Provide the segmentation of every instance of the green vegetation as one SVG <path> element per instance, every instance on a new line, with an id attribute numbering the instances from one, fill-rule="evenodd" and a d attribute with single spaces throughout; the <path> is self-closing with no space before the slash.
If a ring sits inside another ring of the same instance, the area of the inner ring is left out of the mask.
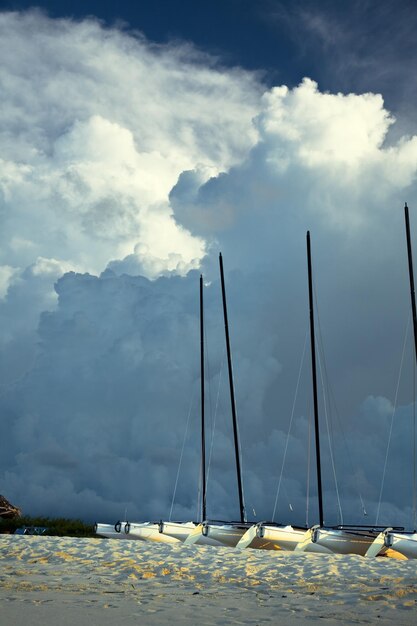
<path id="1" fill-rule="evenodd" d="M 80 520 L 74 520 L 61 518 L 53 519 L 45 517 L 38 517 L 23 516 L 10 519 L 0 519 L 0 533 L 13 533 L 16 529 L 24 527 L 45 527 L 47 530 L 42 534 L 50 536 L 88 537 L 96 537 L 93 525 L 86 524 Z"/>

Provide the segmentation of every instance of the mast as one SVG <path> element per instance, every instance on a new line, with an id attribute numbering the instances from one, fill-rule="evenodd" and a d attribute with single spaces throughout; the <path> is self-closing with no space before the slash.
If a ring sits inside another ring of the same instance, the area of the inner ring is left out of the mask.
<path id="1" fill-rule="evenodd" d="M 417 361 L 417 318 L 414 281 L 413 263 L 410 231 L 409 214 L 407 203 L 405 203 L 404 211 L 405 215 L 406 236 L 407 242 L 410 290 L 412 308 L 413 326 L 414 335 L 415 357 Z M 414 399 L 414 410 L 413 433 L 413 456 L 414 460 L 413 477 L 413 522 L 414 528 L 416 528 L 417 506 L 417 500 L 416 469 L 416 435 L 415 431 L 416 427 L 415 420 L 415 396 Z"/>
<path id="2" fill-rule="evenodd" d="M 314 409 L 315 438 L 316 448 L 317 479 L 318 493 L 319 521 L 321 528 L 324 524 L 323 515 L 322 481 L 321 474 L 320 445 L 319 432 L 318 410 L 317 387 L 316 362 L 315 340 L 314 319 L 313 289 L 312 280 L 311 246 L 310 241 L 310 232 L 307 230 L 307 249 L 308 271 L 309 301 L 310 329 L 311 348 L 312 370 L 313 393 Z"/>
<path id="3" fill-rule="evenodd" d="M 201 388 L 201 464 L 202 486 L 202 522 L 206 521 L 206 470 L 205 447 L 205 394 L 204 396 L 205 388 L 204 361 L 204 321 L 203 298 L 203 276 L 200 274 L 200 346 Z"/>
<path id="4" fill-rule="evenodd" d="M 405 221 L 406 231 L 409 275 L 410 289 L 412 309 L 413 325 L 414 334 L 415 354 L 417 360 L 417 315 L 416 308 L 415 291 L 414 282 L 413 263 L 410 232 L 409 213 L 407 203 L 405 203 L 404 211 L 405 213 Z"/>
<path id="5" fill-rule="evenodd" d="M 228 323 L 227 308 L 225 286 L 223 264 L 222 255 L 220 252 L 219 259 L 223 307 L 225 331 L 228 365 L 229 380 L 231 404 L 233 428 L 236 465 L 240 512 L 240 520 L 242 523 L 247 521 L 246 516 L 243 492 L 240 461 L 237 422 L 235 402 L 232 364 Z"/>

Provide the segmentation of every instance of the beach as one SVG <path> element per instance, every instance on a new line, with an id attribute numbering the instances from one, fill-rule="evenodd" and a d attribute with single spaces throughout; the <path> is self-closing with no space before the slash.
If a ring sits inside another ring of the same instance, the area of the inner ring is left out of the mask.
<path id="1" fill-rule="evenodd" d="M 417 620 L 417 562 L 382 558 L 370 559 L 354 556 L 304 554 L 223 548 L 157 544 L 134 541 L 0 535 L 0 623 L 30 626 L 53 625 L 107 625 L 230 624 L 297 624 L 302 621 L 313 624 L 414 624 Z"/>

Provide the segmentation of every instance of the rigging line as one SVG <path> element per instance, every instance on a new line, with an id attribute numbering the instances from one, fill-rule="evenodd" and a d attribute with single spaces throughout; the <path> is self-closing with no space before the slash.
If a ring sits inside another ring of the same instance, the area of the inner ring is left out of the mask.
<path id="1" fill-rule="evenodd" d="M 343 524 L 343 516 L 341 504 L 335 464 L 334 458 L 332 438 L 329 427 L 329 424 L 327 400 L 324 381 L 323 377 L 323 373 L 322 358 L 324 361 L 324 356 L 319 349 L 318 353 L 319 357 L 319 364 L 320 376 L 322 385 L 324 411 L 327 432 L 329 443 L 330 456 L 334 480 L 340 519 L 340 524 Z"/>
<path id="2" fill-rule="evenodd" d="M 195 520 L 199 520 L 201 516 L 202 504 L 201 502 L 202 498 L 202 491 L 201 487 L 202 483 L 202 467 L 200 463 L 199 476 L 198 485 L 197 502 L 196 515 Z"/>
<path id="3" fill-rule="evenodd" d="M 308 441 L 307 452 L 308 450 L 307 457 L 307 473 L 306 496 L 306 526 L 309 527 L 309 512 L 310 496 L 309 498 L 310 490 L 310 482 L 311 460 L 311 437 L 312 427 L 311 429 L 312 423 L 312 413 L 310 407 L 308 407 Z"/>
<path id="4" fill-rule="evenodd" d="M 208 352 L 209 352 L 207 337 L 207 333 L 206 326 L 204 326 L 204 330 L 205 358 L 204 363 L 205 361 L 205 371 L 207 372 L 208 388 L 208 394 L 209 406 L 209 414 L 211 423 L 212 433 L 213 438 L 213 421 L 212 398 L 212 387 L 210 383 L 211 379 L 210 364 L 210 360 Z M 205 487 L 207 488 L 208 480 L 206 474 L 206 483 Z"/>
<path id="5" fill-rule="evenodd" d="M 284 483 L 283 488 L 286 500 L 288 503 L 288 507 L 291 512 L 294 510 L 290 499 L 288 495 L 288 492 L 286 487 Z"/>
<path id="6" fill-rule="evenodd" d="M 352 457 L 350 450 L 343 427 L 343 423 L 340 416 L 336 403 L 334 393 L 332 387 L 328 384 L 329 401 L 332 401 L 333 408 L 333 412 L 336 416 L 339 429 L 343 442 L 345 448 L 347 453 L 347 458 L 351 471 L 351 475 L 354 479 L 356 491 L 360 502 L 363 515 L 367 515 L 365 504 L 359 487 L 358 477 L 353 464 Z"/>
<path id="7" fill-rule="evenodd" d="M 238 444 L 238 453 L 241 472 L 242 487 L 242 491 L 244 491 L 243 478 L 244 471 L 243 467 L 242 450 L 241 438 L 239 425 L 239 421 L 237 418 L 236 423 L 236 428 Z M 232 375 L 232 384 L 234 391 L 234 398 L 238 397 L 239 395 L 235 381 L 235 373 L 233 370 Z M 236 412 L 237 414 L 237 409 Z"/>
<path id="8" fill-rule="evenodd" d="M 184 436 L 182 446 L 176 478 L 175 483 L 172 499 L 169 517 L 169 521 L 171 521 L 174 503 L 178 484 L 179 477 L 183 456 L 188 432 L 190 419 L 191 414 L 195 395 L 195 388 L 192 394 L 191 398 L 188 414 Z"/>
<path id="9" fill-rule="evenodd" d="M 219 373 L 219 382 L 218 384 L 216 401 L 214 415 L 212 425 L 212 434 L 211 438 L 209 455 L 206 476 L 206 486 L 208 486 L 208 482 L 211 464 L 212 456 L 214 445 L 214 440 L 216 424 L 216 418 L 217 420 L 219 402 L 221 385 L 222 375 L 226 354 L 226 349 L 224 348 L 223 352 L 223 356 L 221 361 Z"/>
<path id="10" fill-rule="evenodd" d="M 239 421 L 237 421 L 236 424 L 236 429 L 238 437 L 238 449 L 240 465 L 241 469 L 242 485 L 242 490 L 244 486 L 243 479 L 244 471 L 244 467 L 242 453 L 242 440 L 240 430 Z M 235 390 L 235 397 L 239 396 L 239 394 L 236 390 L 236 386 L 234 378 L 234 372 L 233 374 L 233 386 Z M 240 417 L 240 412 L 239 415 Z"/>
<path id="11" fill-rule="evenodd" d="M 236 420 L 236 428 L 238 443 L 238 452 L 240 468 L 241 480 L 242 488 L 242 492 L 244 495 L 244 466 L 242 452 L 242 440 L 240 431 L 239 420 Z M 234 372 L 232 378 L 235 397 L 239 396 L 236 386 L 234 376 Z M 246 504 L 244 508 L 246 511 Z M 246 522 L 246 516 L 244 520 Z"/>
<path id="12" fill-rule="evenodd" d="M 335 414 L 345 449 L 346 449 L 348 462 L 351 470 L 351 474 L 354 479 L 356 490 L 360 502 L 363 515 L 367 515 L 365 504 L 359 487 L 358 477 L 355 471 L 349 446 L 345 434 L 342 420 L 341 420 L 332 386 L 331 386 L 329 377 L 327 371 L 327 365 L 325 357 L 323 334 L 321 328 L 321 323 L 319 311 L 316 304 L 317 317 L 319 336 L 319 344 L 322 354 L 327 393 L 327 400 L 329 407 L 329 413 L 332 405 Z M 313 279 L 313 283 L 315 292 L 315 301 L 318 302 L 315 283 Z"/>
<path id="13" fill-rule="evenodd" d="M 321 328 L 321 324 L 318 305 L 318 300 L 316 286 L 313 278 L 313 286 L 315 295 L 316 311 L 317 315 L 318 339 L 319 350 L 318 350 L 320 374 L 322 387 L 324 411 L 325 416 L 326 426 L 329 443 L 330 456 L 334 480 L 340 519 L 340 523 L 343 524 L 343 515 L 342 511 L 338 484 L 333 449 L 332 440 L 333 438 L 330 431 L 333 428 L 329 428 L 329 415 L 330 411 L 329 398 L 329 378 L 327 372 L 327 367 L 325 357 L 323 336 Z"/>
<path id="14" fill-rule="evenodd" d="M 291 414 L 290 419 L 284 451 L 283 460 L 282 459 L 281 470 L 275 500 L 272 516 L 272 521 L 274 521 L 276 512 L 278 499 L 283 475 L 284 468 L 287 452 L 293 419 L 294 418 L 295 408 L 301 376 L 302 369 L 304 361 L 306 349 L 308 334 L 308 328 L 305 335 L 304 344 L 299 370 Z"/>
<path id="15" fill-rule="evenodd" d="M 366 516 L 367 514 L 365 505 L 359 486 L 358 478 L 354 466 L 350 450 L 343 427 L 343 423 L 340 417 L 335 398 L 332 386 L 331 387 L 327 371 L 326 363 L 324 360 L 324 367 L 327 384 L 328 401 L 332 403 L 333 409 L 333 413 L 336 417 L 343 443 L 347 453 L 347 458 L 350 468 L 352 477 L 354 478 L 355 486 L 361 506 L 362 513 Z M 318 325 L 320 326 L 320 321 Z"/>
<path id="16" fill-rule="evenodd" d="M 394 402 L 388 439 L 383 470 L 381 485 L 378 504 L 375 525 L 378 525 L 381 504 L 386 472 L 389 451 L 392 434 L 394 418 L 396 411 L 399 388 L 403 365 L 406 346 L 407 339 L 410 325 L 411 313 L 409 313 L 405 332 L 402 353 L 399 372 L 396 389 Z"/>
<path id="17" fill-rule="evenodd" d="M 209 348 L 209 343 L 207 339 L 207 334 L 206 327 L 204 327 L 204 331 L 205 353 L 205 367 L 207 374 L 208 388 L 209 409 L 209 413 L 211 420 L 213 419 L 212 394 L 212 387 L 210 383 L 211 379 L 210 365 Z"/>

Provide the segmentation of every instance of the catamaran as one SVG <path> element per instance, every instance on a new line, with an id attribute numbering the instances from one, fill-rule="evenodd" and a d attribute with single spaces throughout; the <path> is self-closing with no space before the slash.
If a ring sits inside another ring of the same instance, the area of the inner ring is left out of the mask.
<path id="1" fill-rule="evenodd" d="M 200 334 L 201 356 L 201 434 L 202 492 L 202 503 L 201 522 L 197 524 L 189 531 L 189 527 L 185 528 L 183 523 L 163 522 L 163 534 L 180 534 L 185 544 L 190 545 L 194 544 L 201 545 L 215 545 L 235 547 L 242 536 L 252 524 L 247 523 L 246 519 L 241 471 L 235 398 L 234 393 L 233 375 L 227 309 L 223 262 L 222 254 L 220 252 L 219 261 L 225 333 L 228 367 L 232 417 L 234 438 L 235 456 L 240 512 L 240 521 L 235 522 L 207 520 L 206 492 L 205 435 L 204 400 L 204 346 L 203 317 L 203 286 L 201 277 L 200 284 Z"/>
<path id="2" fill-rule="evenodd" d="M 368 551 L 367 556 L 375 556 L 385 553 L 390 556 L 390 551 L 394 551 L 393 557 L 399 554 L 408 559 L 412 559 L 417 558 L 417 530 L 408 532 L 403 529 L 392 528 L 388 527 L 383 530 L 378 536 Z M 417 314 L 415 294 L 413 263 L 410 229 L 409 212 L 407 203 L 405 203 L 404 210 L 408 263 L 411 303 L 413 323 L 414 345 L 415 357 L 417 361 Z"/>
<path id="3" fill-rule="evenodd" d="M 200 374 L 201 396 L 201 482 L 202 486 L 201 507 L 201 515 L 200 522 L 187 522 L 161 521 L 159 525 L 159 532 L 165 537 L 172 537 L 187 544 L 209 545 L 222 546 L 230 535 L 230 530 L 227 524 L 221 532 L 220 527 L 215 528 L 217 532 L 208 532 L 206 519 L 207 515 L 207 505 L 206 490 L 207 486 L 206 471 L 205 416 L 205 366 L 204 343 L 204 313 L 203 292 L 204 288 L 202 275 L 200 277 Z"/>
<path id="4" fill-rule="evenodd" d="M 147 521 L 143 522 L 133 523 L 126 521 L 118 521 L 114 525 L 99 523 L 95 523 L 95 531 L 98 535 L 109 538 L 138 540 L 149 541 L 160 543 L 174 543 L 183 542 L 197 526 L 196 522 Z M 203 323 L 203 279 L 200 275 L 200 316 L 202 363 L 202 441 L 203 453 L 202 457 L 203 475 L 203 501 L 205 504 L 205 459 L 204 428 L 204 346 Z"/>
<path id="5" fill-rule="evenodd" d="M 169 543 L 176 543 L 180 540 L 173 537 L 161 538 L 161 534 L 159 528 L 159 523 L 155 522 L 149 522 L 133 523 L 126 521 L 119 521 L 114 524 L 98 523 L 95 524 L 95 533 L 102 537 L 114 539 L 139 540 Z"/>
<path id="6" fill-rule="evenodd" d="M 120 529 L 117 532 L 116 528 L 116 524 L 101 523 L 97 522 L 94 525 L 94 533 L 102 537 L 109 538 L 127 538 L 125 539 L 131 538 L 124 534 L 120 535 Z M 120 521 L 120 528 L 122 525 Z"/>
<path id="7" fill-rule="evenodd" d="M 262 549 L 277 550 L 304 551 L 322 553 L 332 553 L 330 547 L 311 540 L 311 530 L 306 528 L 269 522 L 259 522 L 251 527 L 242 537 L 236 546 L 241 549 L 248 547 Z M 318 414 L 315 345 L 313 301 L 310 233 L 308 230 L 307 238 L 308 277 L 309 287 L 310 319 L 310 329 L 314 408 L 317 476 L 318 486 L 318 497 L 320 520 L 322 526 L 322 497 L 320 451 L 318 421 Z"/>
<path id="8" fill-rule="evenodd" d="M 355 554 L 364 556 L 383 528 L 364 525 L 346 525 L 328 526 L 324 524 L 320 451 L 317 386 L 315 348 L 314 313 L 310 234 L 307 232 L 307 246 L 309 293 L 310 325 L 312 364 L 314 411 L 314 418 L 316 445 L 316 454 L 318 489 L 319 524 L 312 527 L 307 532 L 304 542 L 299 546 L 299 550 L 307 550 L 311 545 L 320 546 L 334 553 L 343 554 Z"/>
<path id="9" fill-rule="evenodd" d="M 325 526 L 324 522 L 321 467 L 317 385 L 315 335 L 312 270 L 310 231 L 306 235 L 307 251 L 310 333 L 312 378 L 313 396 L 317 478 L 319 520 L 319 524 L 307 528 L 264 522 L 257 523 L 246 532 L 236 546 L 242 548 L 249 547 L 276 550 L 288 550 L 327 553 L 352 554 L 364 555 L 379 534 L 382 529 L 377 527 L 351 525 Z"/>
<path id="10" fill-rule="evenodd" d="M 106 537 L 124 539 L 135 539 L 166 543 L 184 542 L 189 544 L 225 546 L 234 547 L 245 532 L 252 525 L 246 522 L 240 464 L 238 435 L 233 383 L 233 378 L 225 287 L 222 254 L 219 259 L 228 363 L 236 462 L 238 487 L 241 516 L 241 522 L 222 522 L 207 520 L 206 509 L 206 471 L 205 436 L 204 355 L 203 277 L 200 275 L 200 328 L 201 390 L 201 464 L 202 486 L 202 509 L 200 522 L 183 522 L 167 521 L 134 523 L 126 522 L 118 522 L 114 525 L 100 523 L 96 524 L 96 534 Z"/>

